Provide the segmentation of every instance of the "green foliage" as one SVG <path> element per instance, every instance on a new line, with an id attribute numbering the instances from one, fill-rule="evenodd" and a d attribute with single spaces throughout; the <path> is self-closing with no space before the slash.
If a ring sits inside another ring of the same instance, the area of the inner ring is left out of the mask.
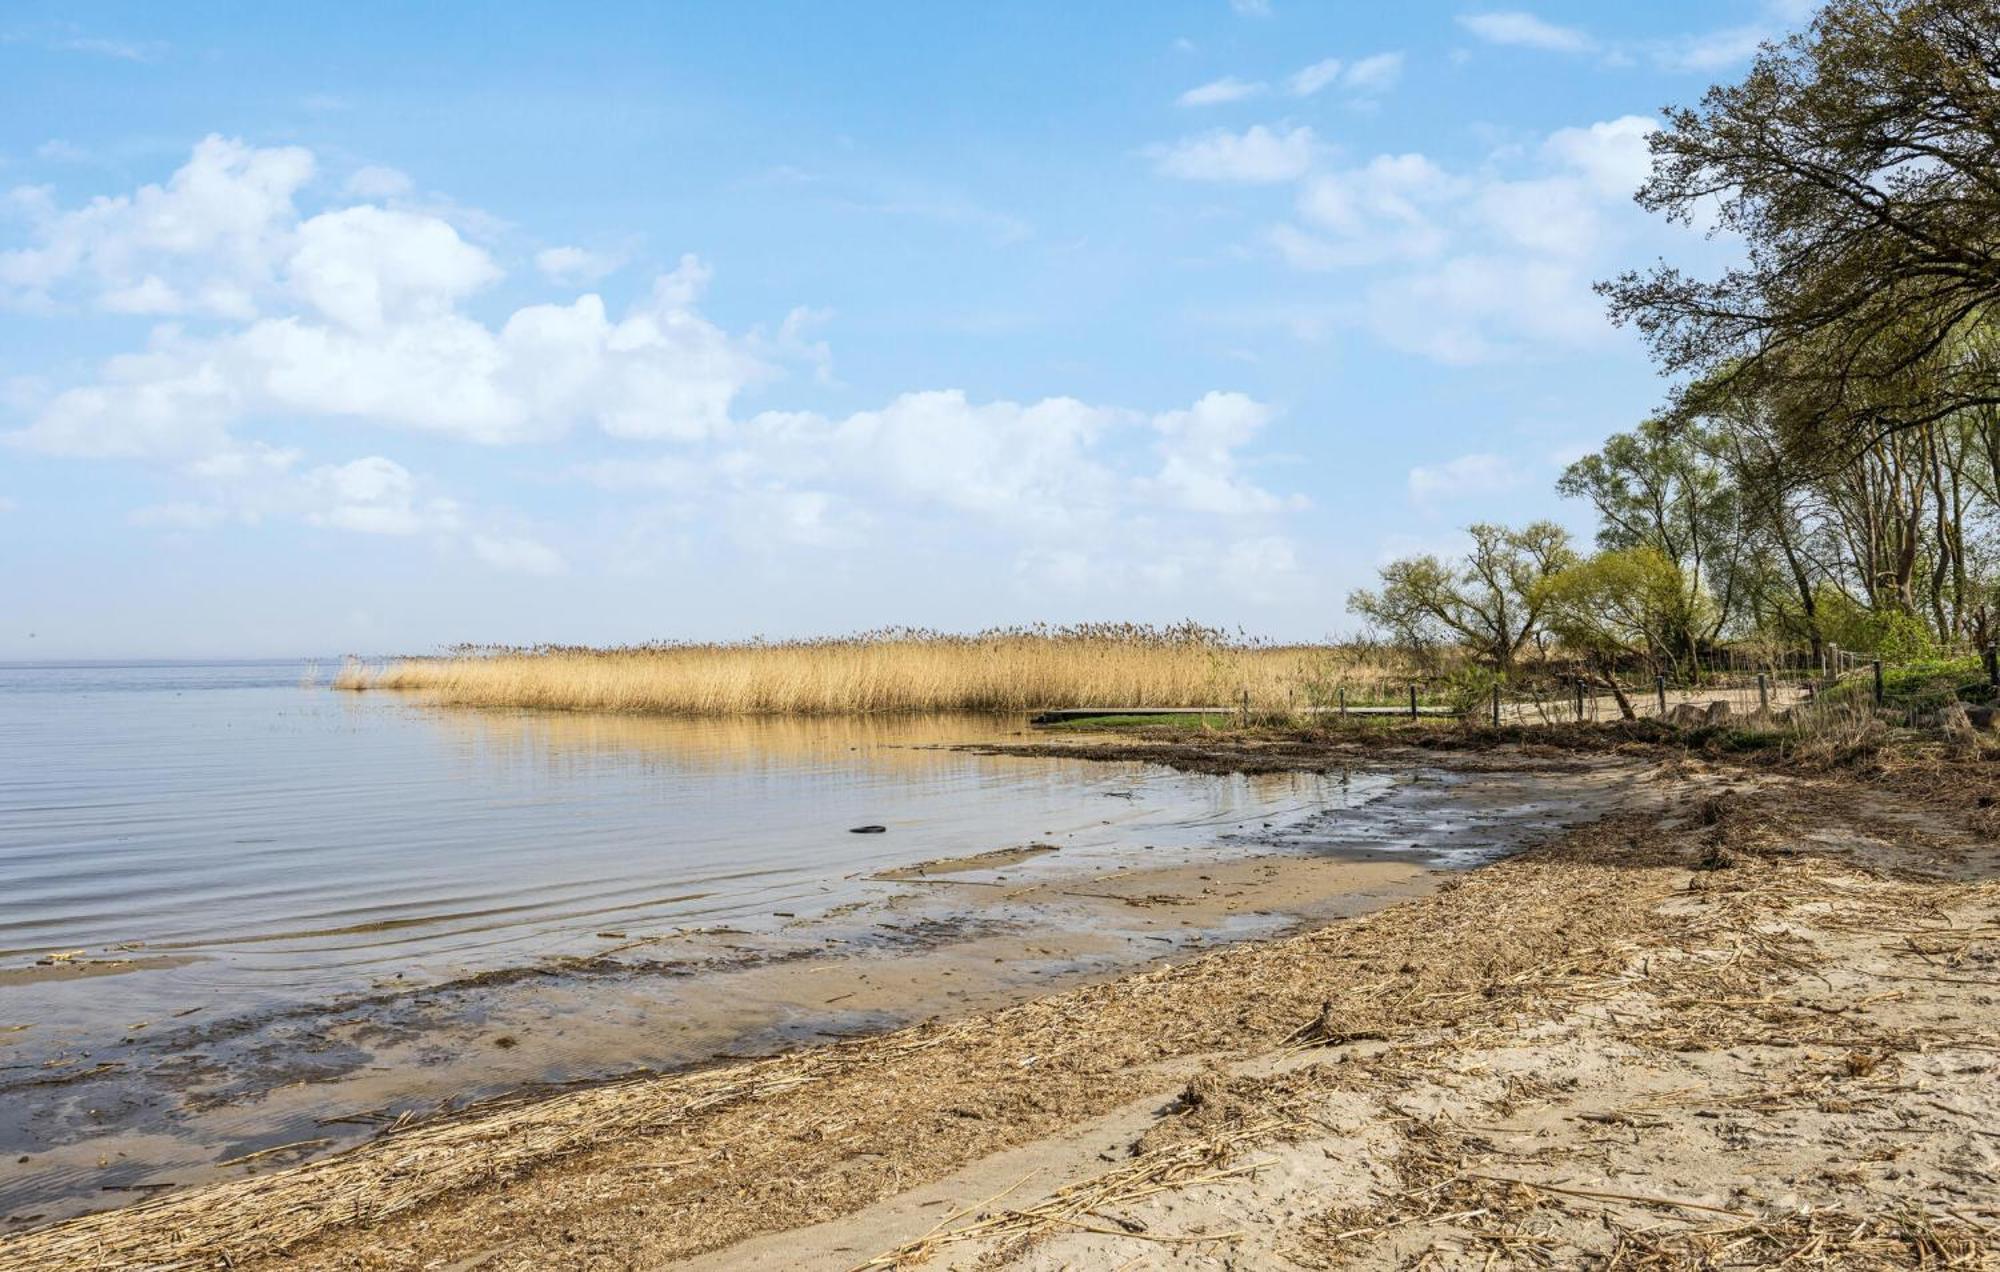
<path id="1" fill-rule="evenodd" d="M 1839 589 L 1828 586 L 1821 588 L 1817 604 L 1822 632 L 1828 641 L 1844 650 L 1874 655 L 1893 663 L 1935 659 L 1941 654 L 1940 645 L 1928 622 L 1905 610 L 1869 608 Z"/>
<path id="2" fill-rule="evenodd" d="M 1474 546 L 1460 562 L 1447 562 L 1431 554 L 1398 559 L 1381 568 L 1379 589 L 1355 591 L 1348 599 L 1348 608 L 1376 625 L 1420 659 L 1434 662 L 1436 649 L 1448 643 L 1461 643 L 1498 668 L 1508 668 L 1540 626 L 1542 589 L 1549 578 L 1575 561 L 1567 530 L 1543 520 L 1517 530 L 1484 522 L 1467 528 Z"/>
<path id="3" fill-rule="evenodd" d="M 1644 657 L 1659 667 L 1676 667 L 1683 651 L 1682 635 L 1713 622 L 1714 606 L 1703 587 L 1664 553 L 1648 545 L 1603 551 L 1560 572 L 1549 581 L 1544 596 L 1549 629 L 1567 646 L 1609 660 L 1632 656 Z"/>
<path id="4" fill-rule="evenodd" d="M 1498 670 L 1480 665 L 1466 665 L 1449 674 L 1431 695 L 1434 700 L 1440 700 L 1454 711 L 1463 714 L 1482 712 L 1489 707 L 1494 689 L 1503 685 L 1506 679 Z"/>

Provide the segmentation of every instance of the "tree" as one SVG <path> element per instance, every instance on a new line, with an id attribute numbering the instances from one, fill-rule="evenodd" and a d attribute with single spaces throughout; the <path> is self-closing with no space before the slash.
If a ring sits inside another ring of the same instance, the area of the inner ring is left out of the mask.
<path id="1" fill-rule="evenodd" d="M 1708 623 L 1667 634 L 1666 640 L 1693 658 L 1702 644 L 1713 641 L 1732 611 L 1752 543 L 1745 531 L 1742 502 L 1731 475 L 1713 452 L 1717 439 L 1699 425 L 1678 427 L 1653 419 L 1631 433 L 1613 435 L 1600 451 L 1571 463 L 1557 482 L 1560 494 L 1588 499 L 1601 517 L 1597 546 L 1606 549 L 1652 548 L 1673 564 L 1690 590 L 1689 603 L 1678 608 L 1694 614 L 1693 593 L 1709 586 L 1721 603 L 1704 609 Z"/>
<path id="2" fill-rule="evenodd" d="M 1348 607 L 1412 648 L 1425 649 L 1443 641 L 1460 641 L 1504 673 L 1512 668 L 1521 650 L 1539 628 L 1547 580 L 1576 561 L 1566 530 L 1546 520 L 1516 530 L 1484 523 L 1468 527 L 1474 545 L 1461 562 L 1452 565 L 1432 554 L 1396 560 L 1381 568 L 1379 590 L 1358 590 L 1349 596 Z"/>
<path id="3" fill-rule="evenodd" d="M 1688 582 L 1685 571 L 1657 548 L 1645 545 L 1603 551 L 1560 572 L 1544 588 L 1547 626 L 1562 645 L 1588 656 L 1602 682 L 1609 687 L 1626 719 L 1635 713 L 1615 674 L 1619 660 L 1638 656 L 1662 672 L 1675 668 L 1678 633 L 1708 621 L 1710 604 L 1703 589 Z"/>
<path id="4" fill-rule="evenodd" d="M 1703 375 L 1676 395 L 1676 409 L 1689 406 L 1685 393 L 1759 375 L 1796 403 L 1787 418 L 1843 451 L 1890 432 L 1922 427 L 1964 410 L 2000 405 L 2000 378 L 1991 360 L 1964 356 L 2000 294 L 2000 7 L 1990 0 L 1833 0 L 1806 31 L 1764 48 L 1741 83 L 1711 88 L 1697 108 L 1672 109 L 1651 141 L 1654 171 L 1637 196 L 1642 206 L 1684 223 L 1705 222 L 1743 238 L 1746 262 L 1708 282 L 1665 265 L 1600 284 L 1616 320 L 1636 324 L 1666 372 Z"/>

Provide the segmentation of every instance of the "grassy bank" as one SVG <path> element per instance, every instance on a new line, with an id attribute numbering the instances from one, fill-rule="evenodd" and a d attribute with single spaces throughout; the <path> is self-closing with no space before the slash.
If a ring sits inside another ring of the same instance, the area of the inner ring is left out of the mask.
<path id="1" fill-rule="evenodd" d="M 446 657 L 405 659 L 377 667 L 351 662 L 334 683 L 340 689 L 417 691 L 448 704 L 713 715 L 774 713 L 826 714 L 960 710 L 1010 712 L 1080 706 L 1239 707 L 1247 696 L 1253 711 L 1277 712 L 1334 700 L 1344 691 L 1352 701 L 1393 697 L 1409 674 L 1372 645 L 1276 645 L 1240 640 L 1192 625 L 1170 628 L 1104 625 L 1077 628 L 1008 630 L 966 636 L 900 631 L 824 640 L 664 645 L 605 650 L 562 648 L 465 652 Z"/>

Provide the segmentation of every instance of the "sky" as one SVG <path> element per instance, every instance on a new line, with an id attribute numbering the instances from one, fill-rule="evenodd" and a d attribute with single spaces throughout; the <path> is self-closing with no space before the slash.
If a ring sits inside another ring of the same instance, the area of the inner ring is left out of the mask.
<path id="1" fill-rule="evenodd" d="M 0 659 L 417 653 L 456 641 L 606 643 L 1183 617 L 1283 640 L 1354 631 L 1344 598 L 1400 553 L 1452 550 L 1468 523 L 1554 517 L 1588 537 L 1589 513 L 1553 493 L 1562 465 L 1644 418 L 1664 392 L 1632 333 L 1611 326 L 1591 282 L 1662 258 L 1712 271 L 1733 246 L 1633 206 L 1659 113 L 1743 72 L 1756 46 L 1808 16 L 1799 0 L 1535 7 L 1240 0 L 1094 4 L 44 5 L 17 0 L 0 12 Z"/>

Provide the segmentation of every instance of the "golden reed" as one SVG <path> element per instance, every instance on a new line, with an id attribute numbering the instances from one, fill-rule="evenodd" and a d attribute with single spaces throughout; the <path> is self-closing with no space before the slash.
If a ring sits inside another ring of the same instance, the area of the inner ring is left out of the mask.
<path id="1" fill-rule="evenodd" d="M 1391 690 L 1399 674 L 1383 650 L 1368 644 L 1280 645 L 1241 638 L 1189 623 L 1171 627 L 1102 625 L 1000 629 L 964 636 L 903 628 L 830 639 L 653 645 L 608 649 L 545 646 L 532 649 L 460 648 L 445 656 L 401 659 L 376 668 L 352 660 L 334 680 L 336 689 L 417 691 L 444 704 L 704 715 L 973 711 L 1014 712 L 1077 706 L 1241 707 L 1264 713 L 1330 703 L 1341 688 L 1355 701 Z"/>

